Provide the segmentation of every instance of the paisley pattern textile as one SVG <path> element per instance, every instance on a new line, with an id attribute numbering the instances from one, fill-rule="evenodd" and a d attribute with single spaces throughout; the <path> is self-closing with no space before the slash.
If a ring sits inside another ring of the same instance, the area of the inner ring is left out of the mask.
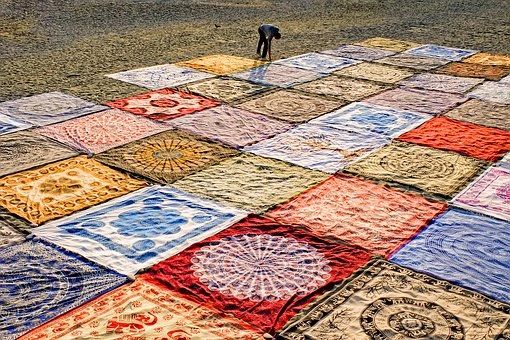
<path id="1" fill-rule="evenodd" d="M 373 253 L 383 255 L 387 255 L 404 244 L 425 226 L 435 216 L 445 209 L 446 204 L 428 200 L 416 194 L 405 192 L 376 184 L 370 181 L 342 174 L 338 174 L 270 211 L 265 215 L 280 223 L 302 225 L 309 227 L 317 235 L 332 237 L 338 240 L 363 247 Z"/>
<path id="2" fill-rule="evenodd" d="M 468 94 L 469 97 L 496 103 L 510 105 L 510 83 L 498 82 L 493 82 L 487 81 L 476 88 Z"/>
<path id="3" fill-rule="evenodd" d="M 196 112 L 219 105 L 220 103 L 214 100 L 205 98 L 201 96 L 175 89 L 166 88 L 141 94 L 126 98 L 117 100 L 107 103 L 111 107 L 120 109 L 134 114 L 139 115 L 160 121 L 165 121 Z"/>
<path id="4" fill-rule="evenodd" d="M 435 117 L 413 130 L 406 133 L 399 137 L 399 140 L 439 149 L 453 151 L 472 157 L 488 161 L 496 161 L 503 157 L 510 149 L 510 131 L 503 130 L 455 120 L 445 117 Z"/>
<path id="5" fill-rule="evenodd" d="M 510 130 L 510 106 L 487 102 L 475 99 L 471 99 L 457 107 L 447 112 L 445 116 L 455 119 L 502 129 Z"/>
<path id="6" fill-rule="evenodd" d="M 374 38 L 370 38 L 358 43 L 356 43 L 357 45 L 370 47 L 379 48 L 391 51 L 401 52 L 411 48 L 418 47 L 419 44 L 412 42 L 399 40 L 391 39 L 380 37 L 376 37 Z"/>
<path id="7" fill-rule="evenodd" d="M 6 175 L 67 158 L 72 157 L 77 155 L 77 153 L 57 143 L 30 131 L 22 131 L 2 136 L 0 136 L 0 176 Z"/>
<path id="8" fill-rule="evenodd" d="M 418 88 L 454 93 L 465 93 L 475 86 L 483 82 L 483 79 L 470 78 L 464 77 L 459 77 L 441 74 L 421 73 L 423 74 L 418 74 L 412 77 L 399 82 L 398 84 L 405 87 Z"/>
<path id="9" fill-rule="evenodd" d="M 230 102 L 241 99 L 268 89 L 268 87 L 263 86 L 250 83 L 245 81 L 226 78 L 214 78 L 216 79 L 211 79 L 201 82 L 185 86 L 186 90 L 202 95 L 202 96 L 214 98 L 226 102 Z"/>
<path id="10" fill-rule="evenodd" d="M 0 289 L 3 293 L 0 298 L 0 337 L 7 340 L 15 339 L 24 333 L 57 316 L 68 311 L 109 290 L 125 282 L 127 278 L 112 271 L 89 262 L 78 256 L 40 241 L 32 240 L 2 249 L 0 280 Z"/>
<path id="11" fill-rule="evenodd" d="M 239 73 L 233 74 L 232 77 L 250 81 L 254 83 L 271 86 L 289 87 L 323 77 L 325 74 L 320 73 L 309 70 L 275 64 L 269 64 L 267 65 L 261 66 L 251 70 Z"/>
<path id="12" fill-rule="evenodd" d="M 453 209 L 447 212 L 438 218 L 420 234 L 408 244 L 391 257 L 391 261 L 403 266 L 448 280 L 462 286 L 481 292 L 498 300 L 508 303 L 510 302 L 510 293 L 506 287 L 510 279 L 510 263 L 505 259 L 508 259 L 510 244 L 510 223 L 501 221 L 462 210 Z M 476 258 L 476 265 L 469 266 L 464 264 L 473 262 Z"/>
<path id="13" fill-rule="evenodd" d="M 311 339 L 331 340 L 356 339 L 364 340 L 377 339 L 504 339 L 510 330 L 510 306 L 493 300 L 443 281 L 413 271 L 379 259 L 314 303 L 314 305 L 288 324 L 280 335 L 280 339 L 298 340 Z"/>
<path id="14" fill-rule="evenodd" d="M 140 270 L 175 254 L 198 240 L 224 229 L 244 216 L 242 212 L 232 209 L 227 209 L 210 202 L 204 201 L 171 188 L 152 186 L 85 211 L 32 230 L 34 234 L 90 259 L 122 273 L 133 275 Z"/>
<path id="15" fill-rule="evenodd" d="M 484 52 L 480 52 L 464 60 L 464 62 L 471 63 L 475 63 L 485 65 L 495 65 L 507 67 L 510 67 L 510 55 L 498 55 Z"/>
<path id="16" fill-rule="evenodd" d="M 323 54 L 313 52 L 288 58 L 278 60 L 273 64 L 278 64 L 287 66 L 292 67 L 300 68 L 313 71 L 320 73 L 330 73 L 355 64 L 360 62 L 352 59 L 339 57 Z"/>
<path id="17" fill-rule="evenodd" d="M 152 135 L 170 128 L 151 120 L 126 113 L 116 109 L 112 109 L 53 125 L 44 127 L 36 130 L 36 132 L 70 146 L 74 148 L 90 154 L 98 153 L 129 142 Z"/>
<path id="18" fill-rule="evenodd" d="M 21 120 L 33 125 L 40 126 L 56 123 L 73 118 L 107 109 L 107 107 L 83 100 L 83 99 L 59 92 L 51 92 L 23 98 L 11 101 L 0 103 L 0 114 L 4 114 L 18 120 Z"/>
<path id="19" fill-rule="evenodd" d="M 174 186 L 184 191 L 206 197 L 253 212 L 261 212 L 296 195 L 328 177 L 325 173 L 306 169 L 279 161 L 247 154 L 231 158 L 195 174 L 190 175 L 172 184 Z"/>
<path id="20" fill-rule="evenodd" d="M 2 135 L 10 133 L 21 130 L 27 129 L 31 127 L 31 125 L 12 118 L 8 116 L 1 113 L 0 114 L 0 135 Z"/>
<path id="21" fill-rule="evenodd" d="M 376 60 L 375 62 L 400 67 L 410 68 L 420 70 L 431 70 L 446 64 L 450 62 L 448 60 L 430 57 L 423 56 L 419 56 L 405 53 L 401 53 L 396 55 Z"/>
<path id="22" fill-rule="evenodd" d="M 368 80 L 381 82 L 388 83 L 395 83 L 401 80 L 409 77 L 413 75 L 413 73 L 409 71 L 381 64 L 371 63 L 365 62 L 336 72 L 335 73 L 336 75 L 353 77 Z"/>
<path id="23" fill-rule="evenodd" d="M 35 224 L 39 224 L 55 218 L 64 216 L 93 205 L 143 187 L 146 183 L 131 178 L 83 156 L 79 156 L 55 163 L 36 169 L 22 172 L 4 177 L 0 179 L 0 205 L 17 215 L 22 217 Z"/>
<path id="24" fill-rule="evenodd" d="M 414 186 L 430 193 L 450 197 L 462 189 L 485 166 L 485 162 L 454 153 L 402 142 L 395 141 L 391 144 L 382 148 L 363 159 L 349 166 L 346 170 L 365 176 L 381 180 L 397 182 L 401 184 Z"/>
<path id="25" fill-rule="evenodd" d="M 177 63 L 176 66 L 190 67 L 199 70 L 219 75 L 225 75 L 246 70 L 263 64 L 266 62 L 236 56 L 224 55 L 211 55 Z"/>
<path id="26" fill-rule="evenodd" d="M 499 80 L 510 73 L 510 66 L 506 67 L 499 66 L 493 65 L 486 65 L 470 63 L 460 62 L 453 62 L 437 70 L 437 72 L 461 77 L 468 77 L 483 78 L 496 81 Z"/>
<path id="27" fill-rule="evenodd" d="M 510 221 L 510 168 L 507 164 L 507 168 L 501 167 L 491 167 L 479 178 L 454 199 L 454 204 L 464 208 Z"/>
<path id="28" fill-rule="evenodd" d="M 167 131 L 154 136 L 139 140 L 118 148 L 112 149 L 106 152 L 96 155 L 95 159 L 103 163 L 132 172 L 162 183 L 170 183 L 189 174 L 200 170 L 220 161 L 225 158 L 237 154 L 234 150 L 223 147 L 217 144 L 204 141 L 198 139 L 189 134 L 176 131 Z"/>
<path id="29" fill-rule="evenodd" d="M 44 325 L 22 337 L 23 340 L 49 339 L 56 338 L 66 340 L 81 338 L 112 338 L 175 339 L 240 340 L 264 339 L 239 320 L 223 317 L 214 311 L 202 306 L 179 295 L 165 290 L 142 279 L 138 279 L 133 283 L 121 287 L 71 312 Z"/>
<path id="30" fill-rule="evenodd" d="M 195 299 L 224 313 L 228 313 L 257 327 L 263 332 L 272 333 L 283 326 L 291 317 L 327 287 L 337 283 L 365 264 L 371 256 L 366 250 L 346 244 L 334 243 L 311 234 L 307 230 L 291 225 L 281 225 L 269 219 L 256 216 L 251 216 L 231 227 L 203 241 L 196 243 L 171 259 L 162 262 L 151 268 L 142 278 L 164 286 L 173 291 L 185 291 Z"/>
<path id="31" fill-rule="evenodd" d="M 335 49 L 323 51 L 321 53 L 327 54 L 335 56 L 349 58 L 357 60 L 372 61 L 393 55 L 395 52 L 390 51 L 382 49 L 366 47 L 362 46 L 354 45 L 342 45 Z"/>
<path id="32" fill-rule="evenodd" d="M 432 57 L 444 59 L 452 61 L 458 61 L 472 55 L 476 53 L 477 51 L 465 49 L 461 49 L 442 46 L 432 44 L 422 45 L 422 46 L 411 49 L 405 52 L 407 53 L 420 56 Z"/>

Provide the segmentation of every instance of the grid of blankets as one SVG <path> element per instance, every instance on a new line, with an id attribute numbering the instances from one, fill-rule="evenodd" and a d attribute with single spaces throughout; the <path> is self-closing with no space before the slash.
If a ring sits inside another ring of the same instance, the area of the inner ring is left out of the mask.
<path id="1" fill-rule="evenodd" d="M 331 50 L 304 54 L 271 63 L 228 55 L 214 55 L 177 63 L 130 70 L 106 76 L 140 86 L 139 93 L 105 103 L 93 103 L 58 91 L 0 103 L 0 339 L 48 339 L 352 339 L 510 339 L 510 56 L 381 38 L 374 38 Z"/>

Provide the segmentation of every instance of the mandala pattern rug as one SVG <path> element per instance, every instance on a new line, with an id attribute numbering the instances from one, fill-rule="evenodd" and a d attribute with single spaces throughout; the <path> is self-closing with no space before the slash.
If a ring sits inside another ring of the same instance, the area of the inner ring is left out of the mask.
<path id="1" fill-rule="evenodd" d="M 309 53 L 288 58 L 279 60 L 274 63 L 277 64 L 304 69 L 321 73 L 330 73 L 361 62 L 351 59 L 345 58 L 312 52 L 313 53 Z"/>
<path id="2" fill-rule="evenodd" d="M 500 301 L 510 303 L 510 293 L 507 288 L 510 280 L 510 264 L 507 256 L 510 245 L 510 223 L 458 209 L 448 211 L 437 219 L 413 240 L 392 256 L 391 261 L 400 265 L 441 278 L 470 289 L 478 291 Z"/>
<path id="3" fill-rule="evenodd" d="M 446 204 L 428 200 L 421 196 L 413 193 L 408 193 L 388 187 L 379 185 L 373 182 L 352 176 L 337 174 L 329 179 L 270 211 L 264 215 L 280 223 L 289 224 L 303 225 L 309 228 L 317 235 L 330 237 L 337 240 L 369 249 L 371 253 L 387 256 L 404 244 L 426 226 L 429 221 L 446 208 Z"/>
<path id="4" fill-rule="evenodd" d="M 190 174 L 203 169 L 224 159 L 237 154 L 235 150 L 226 148 L 214 143 L 200 140 L 190 134 L 176 131 L 167 131 L 154 136 L 139 140 L 118 148 L 96 155 L 95 159 L 107 164 L 151 179 L 164 184 L 169 183 Z"/>
<path id="5" fill-rule="evenodd" d="M 160 132 L 169 129 L 169 127 L 154 121 L 141 117 L 129 114 L 116 109 L 112 109 L 98 113 L 37 129 L 36 132 L 70 146 L 78 150 L 91 154 L 99 153 L 135 140 L 149 136 Z"/>
<path id="6" fill-rule="evenodd" d="M 394 109 L 361 102 L 356 102 L 330 113 L 321 116 L 309 122 L 311 123 L 336 128 L 365 131 L 376 133 L 388 137 L 395 137 L 421 124 L 432 117 L 422 113 Z"/>
<path id="7" fill-rule="evenodd" d="M 449 75 L 440 74 L 422 73 L 399 82 L 398 84 L 402 86 L 429 90 L 433 90 L 452 93 L 465 93 L 477 85 L 483 82 L 483 79 L 472 78 L 451 76 Z"/>
<path id="8" fill-rule="evenodd" d="M 465 101 L 466 99 L 459 94 L 447 93 L 415 89 L 409 89 L 397 88 L 392 90 L 381 93 L 365 100 L 366 102 L 398 109 L 420 112 L 431 114 L 438 114 L 452 108 Z"/>
<path id="9" fill-rule="evenodd" d="M 34 224 L 39 224 L 52 219 L 64 216 L 140 188 L 144 186 L 145 182 L 133 179 L 119 172 L 113 170 L 97 162 L 83 156 L 79 156 L 47 165 L 33 170 L 29 170 L 4 177 L 0 179 L 0 205 L 15 214 L 24 218 Z"/>
<path id="10" fill-rule="evenodd" d="M 7 340 L 16 339 L 21 335 L 47 321 L 80 305 L 125 282 L 127 278 L 110 270 L 91 263 L 80 257 L 64 250 L 39 241 L 31 240 L 23 243 L 2 249 L 0 280 L 0 291 L 5 292 L 0 299 L 0 338 Z"/>
<path id="11" fill-rule="evenodd" d="M 80 307 L 67 314 L 55 319 L 22 337 L 23 340 L 30 340 L 56 338 L 64 340 L 71 340 L 79 338 L 111 338 L 109 337 L 132 339 L 170 339 L 247 340 L 262 339 L 261 336 L 250 330 L 249 326 L 237 319 L 222 317 L 216 312 L 186 298 L 138 278 L 134 283 L 126 285 L 104 295 L 99 298 Z"/>
<path id="12" fill-rule="evenodd" d="M 508 324 L 510 317 L 509 305 L 501 303 L 443 281 L 413 271 L 379 259 L 314 303 L 315 304 L 286 326 L 280 334 L 280 339 L 319 339 L 323 340 L 356 339 L 364 340 L 375 339 L 413 339 L 417 338 L 428 339 L 504 339 L 510 330 Z"/>
<path id="13" fill-rule="evenodd" d="M 12 118 L 8 116 L 1 113 L 0 114 L 0 135 L 11 133 L 16 131 L 23 130 L 27 129 L 31 127 L 31 125 Z"/>
<path id="14" fill-rule="evenodd" d="M 477 51 L 465 49 L 461 49 L 442 46 L 432 44 L 428 44 L 405 51 L 407 53 L 420 56 L 432 57 L 444 59 L 452 61 L 458 61 L 465 58 L 470 56 L 476 53 Z"/>
<path id="15" fill-rule="evenodd" d="M 367 81 L 357 79 L 345 78 L 335 76 L 331 76 L 304 84 L 296 86 L 293 88 L 314 94 L 329 96 L 347 101 L 356 101 L 381 92 L 388 89 L 389 87 Z"/>
<path id="16" fill-rule="evenodd" d="M 184 67 L 167 64 L 137 69 L 106 75 L 108 77 L 133 84 L 151 89 L 159 89 L 180 86 L 188 83 L 206 79 L 215 76 L 208 73 L 202 72 Z"/>
<path id="17" fill-rule="evenodd" d="M 381 64 L 364 62 L 360 64 L 346 68 L 342 70 L 335 72 L 336 75 L 343 76 L 347 76 L 355 78 L 380 82 L 387 83 L 395 83 L 401 80 L 409 77 L 413 75 L 413 73 L 409 71 Z"/>
<path id="18" fill-rule="evenodd" d="M 355 44 L 375 48 L 379 48 L 391 51 L 401 52 L 419 46 L 417 43 L 399 40 L 385 38 L 379 37 L 374 37 L 376 38 L 371 38 Z"/>
<path id="19" fill-rule="evenodd" d="M 303 124 L 287 132 L 245 148 L 243 150 L 262 156 L 282 160 L 308 168 L 318 170 L 329 173 L 334 173 L 354 161 L 389 142 L 386 138 L 366 132 L 356 131 L 351 131 L 344 129 L 339 129 L 311 124 Z"/>
<path id="20" fill-rule="evenodd" d="M 510 131 L 494 128 L 481 126 L 476 124 L 454 120 L 446 117 L 435 117 L 413 130 L 406 133 L 398 138 L 402 141 L 412 143 L 444 150 L 454 151 L 464 155 L 488 161 L 496 161 L 502 158 L 510 149 Z"/>
<path id="21" fill-rule="evenodd" d="M 491 167 L 479 178 L 475 181 L 454 199 L 454 204 L 461 207 L 506 220 L 510 222 L 510 168 L 498 167 Z"/>
<path id="22" fill-rule="evenodd" d="M 252 68 L 259 66 L 265 63 L 264 61 L 255 60 L 236 56 L 224 55 L 211 55 L 177 63 L 176 66 L 190 67 L 199 70 L 219 75 L 225 75 L 246 70 Z"/>
<path id="23" fill-rule="evenodd" d="M 235 209 L 227 209 L 211 202 L 205 201 L 172 188 L 152 186 L 79 213 L 32 230 L 35 235 L 81 255 L 93 261 L 124 274 L 131 275 L 173 255 L 197 241 L 218 232 L 240 220 L 246 214 Z"/>
<path id="24" fill-rule="evenodd" d="M 186 90 L 202 95 L 202 96 L 214 98 L 226 102 L 232 102 L 258 93 L 266 90 L 269 88 L 267 87 L 250 83 L 245 81 L 226 78 L 216 78 L 185 86 Z"/>
<path id="25" fill-rule="evenodd" d="M 354 45 L 343 45 L 335 49 L 323 51 L 321 53 L 327 54 L 340 57 L 355 59 L 355 60 L 372 61 L 393 55 L 395 52 L 377 48 L 366 47 L 362 46 Z"/>
<path id="26" fill-rule="evenodd" d="M 22 230 L 28 230 L 31 226 L 29 224 L 13 215 L 3 208 L 0 208 L 0 247 L 6 247 L 23 242 L 25 239 L 25 234 L 20 231 Z"/>
<path id="27" fill-rule="evenodd" d="M 196 243 L 171 259 L 162 262 L 150 269 L 143 278 L 162 285 L 175 292 L 184 292 L 206 306 L 210 306 L 226 314 L 232 315 L 257 327 L 263 332 L 272 334 L 283 325 L 304 306 L 329 287 L 341 281 L 369 261 L 371 255 L 364 249 L 346 244 L 330 242 L 293 225 L 281 225 L 269 219 L 256 216 L 251 216 L 228 229 L 201 242 Z"/>
<path id="28" fill-rule="evenodd" d="M 498 55 L 482 52 L 480 52 L 464 60 L 464 62 L 471 63 L 475 63 L 485 65 L 495 65 L 499 66 L 510 67 L 510 56 L 506 55 Z"/>
<path id="29" fill-rule="evenodd" d="M 271 86 L 289 87 L 317 79 L 325 76 L 325 74 L 319 73 L 312 71 L 298 68 L 275 64 L 270 64 L 262 66 L 244 72 L 233 74 L 232 77 L 250 81 L 251 82 L 264 85 Z"/>
<path id="30" fill-rule="evenodd" d="M 173 186 L 185 191 L 241 208 L 256 213 L 264 211 L 273 206 L 289 199 L 328 177 L 328 174 L 295 166 L 279 161 L 246 154 L 231 158 L 195 174 L 190 175 L 174 183 Z"/>
<path id="31" fill-rule="evenodd" d="M 237 106 L 242 109 L 287 121 L 293 123 L 301 123 L 331 111 L 345 104 L 345 101 L 321 98 L 293 91 L 283 90 L 270 93 L 245 102 Z"/>
<path id="32" fill-rule="evenodd" d="M 471 99 L 450 111 L 445 114 L 448 117 L 473 123 L 502 129 L 510 130 L 510 106 L 487 102 L 475 99 Z"/>
<path id="33" fill-rule="evenodd" d="M 410 68 L 420 70 L 431 70 L 439 67 L 448 63 L 448 60 L 424 56 L 420 56 L 404 53 L 399 54 L 377 60 L 375 62 L 394 66 L 401 67 Z"/>
<path id="34" fill-rule="evenodd" d="M 107 109 L 107 107 L 83 100 L 83 99 L 59 92 L 51 92 L 23 98 L 16 100 L 0 103 L 0 113 L 21 120 L 33 125 L 40 126 L 48 125 Z"/>
<path id="35" fill-rule="evenodd" d="M 450 197 L 462 189 L 485 166 L 485 162 L 471 158 L 452 152 L 444 151 L 407 143 L 395 141 L 391 144 L 371 154 L 365 158 L 349 166 L 347 170 L 351 172 L 381 180 L 395 182 L 406 185 L 411 185 L 430 193 Z"/>
<path id="36" fill-rule="evenodd" d="M 147 117 L 159 121 L 165 121 L 189 114 L 201 111 L 208 108 L 214 107 L 220 104 L 218 101 L 207 98 L 180 90 L 166 88 L 159 90 L 145 93 L 122 99 L 116 100 L 106 104 L 112 107 L 120 109 L 136 115 Z"/>
<path id="37" fill-rule="evenodd" d="M 176 119 L 171 122 L 172 126 L 194 133 L 198 135 L 236 147 L 242 147 L 276 135 L 285 131 L 292 127 L 290 124 L 278 121 L 262 115 L 257 114 L 244 110 L 224 105 L 219 107 Z"/>
<path id="38" fill-rule="evenodd" d="M 0 136 L 0 176 L 3 176 L 60 160 L 76 156 L 76 152 L 58 143 L 54 142 L 31 131 L 22 131 L 11 134 Z"/>
<path id="39" fill-rule="evenodd" d="M 476 88 L 468 94 L 469 97 L 491 102 L 502 104 L 510 105 L 510 83 L 498 82 L 493 82 L 487 81 Z"/>
<path id="40" fill-rule="evenodd" d="M 505 67 L 493 65 L 486 65 L 470 63 L 460 62 L 453 62 L 436 71 L 438 72 L 461 77 L 467 77 L 484 78 L 490 80 L 497 81 L 510 73 L 510 67 Z"/>

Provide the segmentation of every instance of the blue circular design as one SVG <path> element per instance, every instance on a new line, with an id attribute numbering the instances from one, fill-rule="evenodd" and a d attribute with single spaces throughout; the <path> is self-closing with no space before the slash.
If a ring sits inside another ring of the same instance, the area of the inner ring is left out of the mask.
<path id="1" fill-rule="evenodd" d="M 136 242 L 132 245 L 132 248 L 137 251 L 146 251 L 151 249 L 154 248 L 155 244 L 155 242 L 151 240 L 141 240 Z"/>
<path id="2" fill-rule="evenodd" d="M 112 226 L 116 227 L 120 235 L 127 236 L 131 236 L 143 238 L 149 238 L 163 235 L 179 233 L 182 227 L 189 221 L 177 211 L 172 209 L 164 210 L 158 207 L 147 207 L 140 210 L 129 211 L 119 214 L 118 218 L 111 222 Z"/>

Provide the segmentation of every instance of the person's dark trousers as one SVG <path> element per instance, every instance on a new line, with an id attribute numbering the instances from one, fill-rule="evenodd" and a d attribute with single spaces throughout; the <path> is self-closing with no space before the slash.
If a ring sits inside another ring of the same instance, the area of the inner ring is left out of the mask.
<path id="1" fill-rule="evenodd" d="M 257 48 L 257 54 L 260 54 L 262 45 L 264 45 L 262 51 L 261 57 L 264 58 L 267 56 L 268 46 L 268 41 L 266 37 L 264 32 L 259 28 L 258 30 L 259 34 L 259 40 Z"/>

